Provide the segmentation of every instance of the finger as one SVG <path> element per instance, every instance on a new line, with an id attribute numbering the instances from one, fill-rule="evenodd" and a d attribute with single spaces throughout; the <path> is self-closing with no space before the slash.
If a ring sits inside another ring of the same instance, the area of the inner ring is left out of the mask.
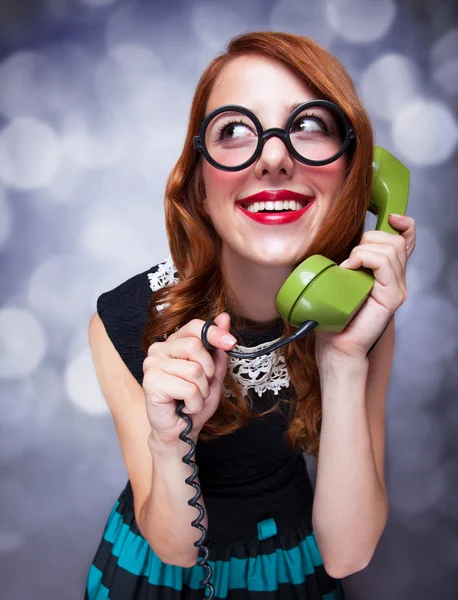
<path id="1" fill-rule="evenodd" d="M 187 360 L 173 359 L 166 356 L 161 356 L 159 360 L 153 357 L 146 357 L 143 365 L 144 373 L 150 368 L 154 368 L 159 369 L 168 374 L 185 380 L 198 386 L 201 394 L 204 399 L 208 397 L 210 390 L 207 376 L 202 365 L 195 361 Z"/>
<path id="2" fill-rule="evenodd" d="M 406 247 L 407 243 L 405 237 L 401 235 L 388 233 L 382 231 L 373 230 L 364 232 L 359 245 L 370 244 L 377 244 L 392 245 L 401 257 L 406 256 Z"/>
<path id="3" fill-rule="evenodd" d="M 169 410 L 168 406 L 166 410 L 163 405 L 169 405 L 175 410 L 175 400 L 183 400 L 188 411 L 193 414 L 199 413 L 202 409 L 204 400 L 198 386 L 179 377 L 174 376 L 156 368 L 150 368 L 145 374 L 143 381 L 143 386 L 147 393 L 146 395 L 149 402 L 160 411 Z"/>
<path id="4" fill-rule="evenodd" d="M 350 256 L 359 251 L 360 247 L 367 250 L 383 254 L 387 256 L 401 284 L 402 280 L 403 282 L 406 260 L 405 248 L 401 257 L 396 248 L 391 244 L 365 244 L 365 245 L 354 248 L 350 254 Z"/>
<path id="5" fill-rule="evenodd" d="M 161 368 L 164 357 L 171 359 L 175 359 L 199 363 L 202 367 L 207 378 L 209 379 L 213 377 L 215 368 L 212 357 L 208 350 L 204 347 L 202 342 L 198 337 L 174 338 L 171 337 L 165 342 L 149 348 L 148 357 L 156 361 L 155 366 Z"/>
<path id="6" fill-rule="evenodd" d="M 225 350 L 233 348 L 236 344 L 236 340 L 225 328 L 218 326 L 212 326 L 208 328 L 207 339 L 210 344 L 218 348 Z M 194 319 L 185 325 L 176 332 L 169 336 L 168 340 L 192 336 L 201 339 L 202 328 L 205 322 L 200 319 Z"/>
<path id="7" fill-rule="evenodd" d="M 357 269 L 361 267 L 365 267 L 372 270 L 377 281 L 384 286 L 394 286 L 403 291 L 405 289 L 401 284 L 389 258 L 385 253 L 377 252 L 369 249 L 364 246 L 358 246 L 348 259 L 347 268 Z"/>
<path id="8" fill-rule="evenodd" d="M 389 214 L 389 220 L 391 225 L 401 232 L 402 237 L 406 240 L 407 257 L 409 257 L 413 251 L 415 247 L 416 239 L 416 222 L 412 217 L 405 215 Z"/>

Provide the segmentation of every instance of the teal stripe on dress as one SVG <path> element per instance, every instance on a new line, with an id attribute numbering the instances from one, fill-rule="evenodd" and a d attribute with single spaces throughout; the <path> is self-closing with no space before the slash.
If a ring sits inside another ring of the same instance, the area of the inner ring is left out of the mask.
<path id="1" fill-rule="evenodd" d="M 108 600 L 109 590 L 101 583 L 102 579 L 102 572 L 93 565 L 91 565 L 88 575 L 86 587 L 87 587 L 88 597 L 92 600 Z"/>
<path id="2" fill-rule="evenodd" d="M 340 581 L 338 581 L 340 580 L 336 581 L 336 589 L 329 593 L 322 595 L 322 600 L 344 600 L 343 592 Z"/>
<path id="3" fill-rule="evenodd" d="M 213 570 L 212 582 L 218 595 L 224 597 L 229 590 L 239 588 L 265 592 L 276 591 L 279 584 L 303 584 L 307 576 L 314 574 L 315 567 L 323 565 L 313 532 L 291 550 L 276 549 L 273 553 L 246 559 L 232 558 L 228 561 L 208 561 Z M 133 533 L 116 510 L 118 502 L 109 517 L 103 539 L 112 544 L 111 553 L 118 558 L 118 565 L 133 574 L 146 576 L 150 584 L 167 586 L 177 590 L 182 590 L 184 584 L 193 589 L 200 589 L 200 582 L 205 575 L 205 569 L 197 565 L 191 568 L 180 567 L 163 563 L 157 556 L 143 537 Z M 340 595 L 327 594 L 324 600 L 334 600 L 341 597 Z"/>

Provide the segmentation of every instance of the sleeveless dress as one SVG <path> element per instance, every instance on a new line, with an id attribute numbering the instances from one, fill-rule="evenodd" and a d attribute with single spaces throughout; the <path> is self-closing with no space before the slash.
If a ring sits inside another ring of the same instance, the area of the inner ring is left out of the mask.
<path id="1" fill-rule="evenodd" d="M 211 580 L 217 599 L 240 600 L 254 599 L 263 600 L 344 600 L 341 582 L 326 574 L 312 528 L 313 491 L 302 452 L 290 450 L 284 439 L 288 424 L 285 407 L 281 403 L 281 409 L 261 418 L 252 419 L 249 424 L 233 433 L 208 442 L 198 441 L 195 455 L 203 497 L 208 516 L 208 560 L 213 572 Z M 186 568 L 163 563 L 142 536 L 135 520 L 132 489 L 129 481 L 111 511 L 100 543 L 88 573 L 85 600 L 199 600 L 208 594 L 208 588 L 200 585 L 207 572 L 200 565 Z M 147 321 L 147 309 L 153 291 L 177 280 L 171 258 L 130 279 L 97 299 L 97 310 L 116 349 L 140 385 L 143 378 L 142 365 L 145 355 L 140 346 L 142 334 Z M 254 412 L 267 410 L 280 398 L 288 398 L 292 391 L 281 350 L 253 362 L 230 358 L 230 368 L 246 393 L 252 397 Z M 279 318 L 266 332 L 258 333 L 248 330 L 236 331 L 240 349 L 266 346 L 281 335 L 282 323 Z"/>

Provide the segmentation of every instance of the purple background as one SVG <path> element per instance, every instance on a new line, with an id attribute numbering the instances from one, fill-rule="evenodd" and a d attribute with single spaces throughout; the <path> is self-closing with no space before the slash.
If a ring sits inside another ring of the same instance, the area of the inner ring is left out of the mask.
<path id="1" fill-rule="evenodd" d="M 418 243 L 408 269 L 409 301 L 398 310 L 396 355 L 387 404 L 387 482 L 390 500 L 390 520 L 370 567 L 344 582 L 349 600 L 423 600 L 458 597 L 458 559 L 458 441 L 457 363 L 458 353 L 458 166 L 458 9 L 455 1 L 270 0 L 133 2 L 118 0 L 2 0 L 0 4 L 0 403 L 0 581 L 4 600 L 82 599 L 86 573 L 101 536 L 106 517 L 127 478 L 114 428 L 95 377 L 87 343 L 87 329 L 98 295 L 165 258 L 168 254 L 162 208 L 164 182 L 182 147 L 191 97 L 201 71 L 231 36 L 249 29 L 279 29 L 312 36 L 337 55 L 352 74 L 373 121 L 378 141 L 410 166 L 412 178 L 409 212 L 418 222 Z"/>

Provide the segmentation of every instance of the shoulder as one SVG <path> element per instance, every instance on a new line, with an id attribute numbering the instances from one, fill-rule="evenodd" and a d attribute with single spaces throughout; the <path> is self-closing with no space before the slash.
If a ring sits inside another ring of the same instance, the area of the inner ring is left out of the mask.
<path id="1" fill-rule="evenodd" d="M 172 261 L 168 259 L 145 271 L 137 274 L 110 290 L 102 294 L 97 301 L 97 311 L 92 318 L 89 325 L 89 335 L 92 351 L 96 351 L 99 347 L 104 347 L 111 342 L 117 352 L 136 379 L 140 383 L 143 375 L 142 364 L 145 356 L 141 346 L 142 338 L 148 319 L 148 309 L 153 292 L 171 283 L 175 273 Z"/>

